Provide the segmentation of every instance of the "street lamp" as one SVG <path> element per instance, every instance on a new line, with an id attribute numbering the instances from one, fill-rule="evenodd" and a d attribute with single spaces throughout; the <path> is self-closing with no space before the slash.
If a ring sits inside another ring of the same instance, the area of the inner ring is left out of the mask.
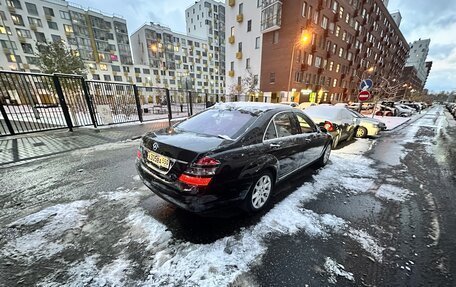
<path id="1" fill-rule="evenodd" d="M 311 38 L 311 36 L 309 32 L 305 31 L 303 31 L 300 36 L 298 40 L 294 42 L 292 50 L 290 65 L 289 74 L 287 91 L 288 95 L 288 100 L 290 100 L 290 96 L 291 80 L 293 69 L 294 56 L 296 47 L 302 47 L 308 44 L 308 43 Z"/>

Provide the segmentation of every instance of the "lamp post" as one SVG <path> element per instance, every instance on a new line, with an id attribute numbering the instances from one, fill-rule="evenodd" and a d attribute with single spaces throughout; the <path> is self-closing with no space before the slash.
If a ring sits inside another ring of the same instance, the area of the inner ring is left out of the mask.
<path id="1" fill-rule="evenodd" d="M 298 40 L 293 43 L 291 58 L 290 63 L 289 75 L 288 82 L 287 90 L 288 96 L 287 94 L 288 100 L 290 100 L 290 96 L 291 80 L 293 69 L 294 56 L 296 47 L 301 46 L 305 46 L 311 38 L 308 32 L 304 31 L 303 31 L 300 36 Z"/>

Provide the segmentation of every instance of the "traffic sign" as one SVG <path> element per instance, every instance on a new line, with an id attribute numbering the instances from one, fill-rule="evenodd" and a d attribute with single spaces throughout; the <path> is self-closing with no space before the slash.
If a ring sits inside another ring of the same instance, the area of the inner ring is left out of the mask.
<path id="1" fill-rule="evenodd" d="M 360 101 L 366 101 L 370 99 L 371 97 L 371 95 L 369 91 L 367 91 L 363 90 L 365 91 L 360 91 L 358 95 L 359 102 Z"/>
<path id="2" fill-rule="evenodd" d="M 363 79 L 360 85 L 360 90 L 367 90 L 373 87 L 373 81 L 370 79 L 365 79 L 364 81 Z"/>

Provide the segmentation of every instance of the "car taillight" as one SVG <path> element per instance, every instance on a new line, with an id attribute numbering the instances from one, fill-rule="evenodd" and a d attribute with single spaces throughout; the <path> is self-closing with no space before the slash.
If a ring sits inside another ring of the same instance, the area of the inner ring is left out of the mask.
<path id="1" fill-rule="evenodd" d="M 198 186 L 207 186 L 210 182 L 217 169 L 220 164 L 220 161 L 209 157 L 203 157 L 193 164 L 187 168 L 183 174 L 179 177 L 179 181 L 180 181 L 189 185 Z"/>
<path id="2" fill-rule="evenodd" d="M 209 185 L 209 184 L 212 179 L 212 177 L 202 177 L 192 176 L 185 174 L 181 174 L 179 178 L 179 181 L 189 185 L 196 186 L 205 186 Z"/>
<path id="3" fill-rule="evenodd" d="M 137 158 L 140 159 L 142 158 L 142 149 L 140 146 L 137 150 Z"/>
<path id="4" fill-rule="evenodd" d="M 328 121 L 326 121 L 324 125 L 324 128 L 329 132 L 334 131 L 334 127 L 332 123 Z"/>

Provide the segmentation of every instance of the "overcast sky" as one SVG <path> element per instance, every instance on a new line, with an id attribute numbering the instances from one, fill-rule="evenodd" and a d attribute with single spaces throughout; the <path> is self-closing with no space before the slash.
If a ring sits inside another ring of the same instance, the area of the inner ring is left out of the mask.
<path id="1" fill-rule="evenodd" d="M 409 43 L 420 38 L 431 38 L 431 44 L 428 59 L 433 61 L 433 66 L 426 86 L 430 91 L 456 90 L 456 0 L 390 0 L 389 11 L 400 10 L 402 17 L 401 30 Z M 191 0 L 138 0 L 134 1 L 116 0 L 71 0 L 84 7 L 91 7 L 107 13 L 122 15 L 127 21 L 130 35 L 143 24 L 151 21 L 163 24 L 178 32 L 185 33 L 185 9 L 195 2 Z"/>

